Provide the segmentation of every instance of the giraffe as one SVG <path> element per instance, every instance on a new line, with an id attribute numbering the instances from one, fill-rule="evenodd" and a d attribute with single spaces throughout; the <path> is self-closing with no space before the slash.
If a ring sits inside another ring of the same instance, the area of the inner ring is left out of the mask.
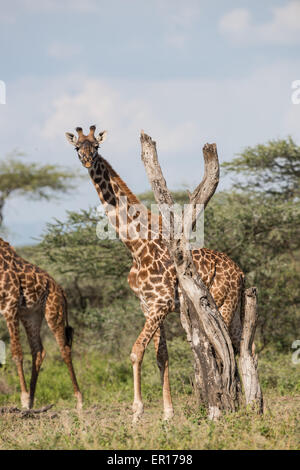
<path id="1" fill-rule="evenodd" d="M 82 397 L 73 367 L 71 353 L 73 330 L 68 324 L 67 311 L 67 301 L 63 290 L 47 272 L 21 258 L 9 243 L 0 238 L 0 310 L 6 321 L 10 337 L 12 357 L 16 364 L 20 383 L 22 408 L 29 409 L 33 407 L 36 386 L 39 373 L 45 354 L 40 335 L 41 326 L 44 316 L 57 342 L 62 357 L 69 371 L 71 378 L 77 403 L 77 410 L 82 409 Z M 19 334 L 19 324 L 20 320 L 24 326 L 30 347 L 32 358 L 32 366 L 30 386 L 30 390 L 28 393 L 23 367 L 23 356 Z"/>
<path id="2" fill-rule="evenodd" d="M 145 316 L 145 324 L 132 349 L 130 357 L 133 368 L 134 394 L 133 407 L 133 421 L 137 422 L 144 412 L 141 390 L 141 368 L 145 349 L 153 337 L 157 362 L 160 371 L 163 393 L 164 420 L 172 418 L 174 413 L 170 389 L 168 353 L 164 325 L 164 320 L 169 312 L 180 312 L 180 292 L 175 267 L 171 259 L 161 232 L 161 218 L 157 216 L 159 225 L 158 236 L 154 239 L 149 225 L 153 220 L 153 214 L 145 208 L 107 161 L 98 153 L 98 149 L 105 139 L 108 132 L 102 132 L 95 136 L 95 126 L 91 126 L 89 134 L 85 136 L 81 127 L 76 127 L 77 137 L 70 133 L 66 133 L 67 140 L 73 145 L 82 164 L 87 169 L 107 215 L 109 220 L 116 230 L 121 240 L 131 252 L 133 261 L 128 277 L 129 286 L 139 299 L 142 310 Z M 244 275 L 240 268 L 225 254 L 205 248 L 192 250 L 193 260 L 202 279 L 212 295 L 228 329 L 236 352 L 238 352 L 241 338 L 242 295 L 244 287 Z M 135 236 L 127 237 L 126 226 L 133 225 L 136 212 L 135 205 L 146 214 L 140 225 L 136 225 Z M 142 232 L 145 228 L 149 230 L 143 233 L 151 234 L 143 238 Z M 120 217 L 122 211 L 126 213 L 126 217 Z M 122 201 L 126 195 L 126 202 Z"/>

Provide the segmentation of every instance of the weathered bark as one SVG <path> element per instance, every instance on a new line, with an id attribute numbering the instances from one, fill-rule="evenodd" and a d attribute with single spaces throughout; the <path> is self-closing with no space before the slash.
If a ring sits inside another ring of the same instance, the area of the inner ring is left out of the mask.
<path id="1" fill-rule="evenodd" d="M 183 233 L 180 240 L 173 239 L 173 225 L 179 220 L 174 213 L 170 229 L 170 238 L 164 238 L 175 266 L 182 295 L 181 302 L 181 318 L 195 357 L 196 386 L 200 388 L 197 392 L 208 408 L 211 420 L 219 417 L 223 410 L 235 410 L 239 396 L 240 386 L 232 344 L 227 329 L 211 295 L 206 288 L 195 268 L 187 241 Z M 155 142 L 148 136 L 142 132 L 141 136 L 142 152 L 142 159 L 157 202 L 161 212 L 163 220 L 170 214 L 166 212 L 166 207 L 174 204 L 172 197 L 168 189 L 158 161 Z M 206 144 L 203 149 L 205 164 L 205 174 L 203 180 L 190 197 L 193 215 L 188 232 L 189 233 L 195 223 L 195 204 L 201 204 L 206 205 L 214 193 L 218 183 L 219 175 L 219 169 L 218 158 L 215 144 Z"/>
<path id="2" fill-rule="evenodd" d="M 257 366 L 257 355 L 255 355 L 253 344 L 257 321 L 257 291 L 255 287 L 245 290 L 244 303 L 244 313 L 242 337 L 241 341 L 239 365 L 243 383 L 246 403 L 246 405 L 251 405 L 252 408 L 256 409 L 258 413 L 263 413 L 263 397 L 259 381 Z"/>
<path id="3" fill-rule="evenodd" d="M 205 384 L 202 372 L 202 368 L 200 360 L 201 353 L 199 345 L 195 348 L 192 339 L 192 330 L 190 321 L 186 302 L 182 299 L 180 303 L 180 315 L 181 323 L 186 333 L 187 340 L 192 350 L 194 358 L 194 364 L 193 362 L 194 370 L 194 389 L 199 405 L 203 404 L 207 406 L 205 389 Z M 196 334 L 200 337 L 201 333 L 199 328 L 196 327 Z M 194 335 L 195 338 L 195 332 Z"/>

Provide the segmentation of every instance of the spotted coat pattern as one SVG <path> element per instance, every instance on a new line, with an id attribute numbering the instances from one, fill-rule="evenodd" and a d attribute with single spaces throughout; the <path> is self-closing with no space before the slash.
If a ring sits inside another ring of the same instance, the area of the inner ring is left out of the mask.
<path id="1" fill-rule="evenodd" d="M 58 344 L 63 359 L 69 370 L 75 393 L 78 408 L 82 407 L 82 399 L 72 364 L 71 351 L 72 329 L 67 323 L 67 301 L 63 290 L 48 273 L 44 271 L 37 266 L 26 261 L 18 255 L 12 246 L 0 238 L 0 311 L 6 321 L 10 337 L 12 357 L 16 363 L 21 387 L 21 403 L 24 408 L 33 408 L 35 390 L 38 376 L 45 354 L 40 335 L 41 326 L 44 317 Z M 23 356 L 19 333 L 19 326 L 20 320 L 24 327 L 32 353 L 32 369 L 30 385 L 30 392 L 28 393 L 23 367 Z"/>

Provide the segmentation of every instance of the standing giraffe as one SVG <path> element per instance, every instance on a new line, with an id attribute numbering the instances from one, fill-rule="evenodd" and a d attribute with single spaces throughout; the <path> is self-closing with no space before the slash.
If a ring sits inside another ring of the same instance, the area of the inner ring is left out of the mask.
<path id="1" fill-rule="evenodd" d="M 67 301 L 63 290 L 48 273 L 21 258 L 9 244 L 0 238 L 0 310 L 6 321 L 10 337 L 12 356 L 17 366 L 21 390 L 21 403 L 23 408 L 28 409 L 33 408 L 35 390 L 39 372 L 45 355 L 40 336 L 41 323 L 45 317 L 49 327 L 53 333 L 58 344 L 63 359 L 69 370 L 74 389 L 75 396 L 77 400 L 77 409 L 82 409 L 82 397 L 78 385 L 72 363 L 71 352 L 73 329 L 68 325 L 67 310 Z M 30 385 L 30 393 L 28 393 L 23 368 L 23 356 L 19 334 L 19 323 L 20 319 L 25 329 L 32 354 L 32 369 Z"/>
<path id="2" fill-rule="evenodd" d="M 98 152 L 99 145 L 106 139 L 106 130 L 95 137 L 95 126 L 91 126 L 89 134 L 84 135 L 81 127 L 76 127 L 77 137 L 70 133 L 66 133 L 67 140 L 75 147 L 79 158 L 84 167 L 88 168 L 89 173 L 109 220 L 117 231 L 119 237 L 131 252 L 133 259 L 133 264 L 128 277 L 129 286 L 140 300 L 141 307 L 146 319 L 145 324 L 132 349 L 130 357 L 132 362 L 134 383 L 133 422 L 137 421 L 143 413 L 143 405 L 141 391 L 141 367 L 145 349 L 153 337 L 156 352 L 157 362 L 161 376 L 163 391 L 164 419 L 169 420 L 174 414 L 170 390 L 167 346 L 163 322 L 169 312 L 179 311 L 179 299 L 180 295 L 175 267 L 171 260 L 160 229 L 157 239 L 151 236 L 141 237 L 142 230 L 147 229 L 144 233 L 151 234 L 150 223 L 153 219 L 153 214 L 144 207 L 106 160 Z M 193 259 L 203 281 L 212 295 L 228 329 L 235 349 L 238 353 L 241 337 L 241 296 L 243 291 L 244 279 L 243 272 L 226 254 L 203 248 L 193 250 Z M 134 221 L 137 210 L 144 208 L 143 212 L 147 214 L 142 223 L 135 225 Z M 127 237 L 127 226 L 135 227 L 135 236 Z M 120 216 L 125 212 L 127 217 Z"/>

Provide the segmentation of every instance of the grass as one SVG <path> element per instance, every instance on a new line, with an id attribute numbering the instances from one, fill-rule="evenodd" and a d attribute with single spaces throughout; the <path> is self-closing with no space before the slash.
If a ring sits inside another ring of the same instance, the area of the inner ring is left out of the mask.
<path id="1" fill-rule="evenodd" d="M 162 403 L 160 382 L 152 348 L 146 353 L 143 369 L 143 393 L 145 413 L 141 422 L 133 427 L 131 423 L 132 375 L 128 349 L 123 357 L 104 355 L 99 351 L 81 352 L 74 346 L 74 363 L 84 396 L 84 410 L 79 415 L 75 410 L 75 402 L 72 396 L 72 389 L 66 369 L 51 341 L 46 340 L 46 348 L 49 352 L 42 367 L 36 394 L 36 408 L 53 402 L 56 406 L 48 413 L 36 417 L 22 418 L 15 414 L 0 414 L 0 449 L 205 449 L 300 449 L 300 365 L 292 365 L 291 354 L 276 354 L 272 351 L 266 351 L 260 358 L 260 376 L 265 398 L 265 414 L 259 417 L 249 410 L 243 409 L 236 413 L 224 415 L 216 424 L 208 421 L 204 410 L 197 406 L 191 383 L 193 375 L 189 351 L 186 342 L 178 338 L 170 342 L 171 380 L 176 417 L 168 425 L 162 421 Z M 14 364 L 9 356 L 6 366 L 0 370 L 0 406 L 19 406 L 19 386 Z M 30 370 L 30 356 L 27 351 L 25 355 L 25 368 L 28 374 Z"/>

